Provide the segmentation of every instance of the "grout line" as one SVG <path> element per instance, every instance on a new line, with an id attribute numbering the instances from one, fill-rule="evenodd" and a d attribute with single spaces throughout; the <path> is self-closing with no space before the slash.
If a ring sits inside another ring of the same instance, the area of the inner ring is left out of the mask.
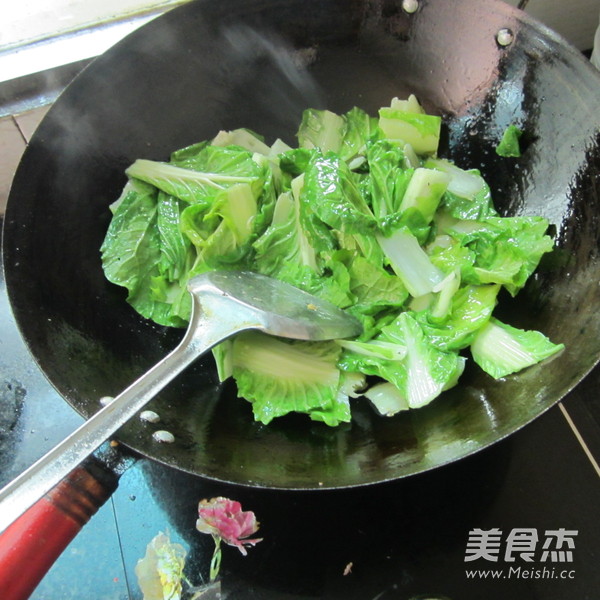
<path id="1" fill-rule="evenodd" d="M 574 434 L 581 446 L 584 452 L 591 463 L 597 474 L 600 478 L 600 466 L 591 452 L 585 441 L 576 426 L 572 419 L 567 410 L 562 403 L 559 403 L 559 407 L 564 417 L 571 428 Z"/>
<path id="2" fill-rule="evenodd" d="M 13 123 L 17 129 L 22 138 L 26 145 L 27 143 L 28 145 L 28 140 L 26 136 L 20 126 L 18 120 L 13 116 L 15 115 L 11 115 L 11 119 Z"/>
<path id="3" fill-rule="evenodd" d="M 127 590 L 128 598 L 133 598 L 130 584 L 125 563 L 125 559 L 121 537 L 117 515 L 117 512 L 114 500 L 114 496 L 111 496 L 110 500 L 117 533 L 117 536 L 123 569 L 124 577 Z"/>

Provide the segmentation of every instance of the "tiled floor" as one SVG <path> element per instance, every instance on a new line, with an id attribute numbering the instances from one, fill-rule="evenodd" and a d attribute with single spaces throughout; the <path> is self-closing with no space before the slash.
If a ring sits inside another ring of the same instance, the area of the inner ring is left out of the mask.
<path id="1" fill-rule="evenodd" d="M 0 214 L 4 214 L 13 177 L 27 142 L 33 134 L 37 126 L 41 121 L 50 107 L 41 107 L 23 114 L 7 117 L 0 119 Z"/>

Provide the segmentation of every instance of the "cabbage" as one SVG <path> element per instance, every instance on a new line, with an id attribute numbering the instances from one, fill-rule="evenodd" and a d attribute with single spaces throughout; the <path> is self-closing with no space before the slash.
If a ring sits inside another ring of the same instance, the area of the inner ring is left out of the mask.
<path id="1" fill-rule="evenodd" d="M 553 244 L 546 219 L 534 216 L 500 217 L 494 207 L 489 186 L 477 170 L 464 168 L 437 156 L 442 119 L 426 113 L 413 95 L 405 101 L 395 98 L 373 118 L 357 106 L 343 114 L 307 108 L 298 129 L 296 149 L 277 139 L 271 145 L 247 128 L 219 132 L 214 138 L 175 151 L 165 163 L 140 158 L 127 169 L 128 183 L 111 208 L 114 214 L 100 251 L 106 278 L 128 290 L 128 301 L 141 315 L 162 325 L 184 328 L 190 316 L 190 300 L 186 288 L 189 278 L 208 270 L 249 269 L 282 280 L 344 308 L 360 320 L 364 331 L 356 339 L 314 343 L 282 340 L 255 333 L 243 333 L 212 349 L 220 379 L 235 378 L 239 394 L 251 403 L 256 420 L 266 423 L 295 411 L 332 426 L 351 420 L 350 398 L 365 397 L 383 416 L 425 406 L 458 382 L 469 354 L 491 377 L 501 378 L 556 355 L 563 348 L 539 332 L 518 330 L 492 317 L 500 290 L 517 295 Z"/>

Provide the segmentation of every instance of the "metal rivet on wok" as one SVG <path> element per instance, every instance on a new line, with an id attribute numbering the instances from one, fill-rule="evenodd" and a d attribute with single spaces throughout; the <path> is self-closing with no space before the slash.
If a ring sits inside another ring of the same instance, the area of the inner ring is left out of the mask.
<path id="1" fill-rule="evenodd" d="M 514 34 L 510 29 L 506 28 L 502 28 L 497 32 L 496 37 L 497 43 L 501 46 L 507 46 L 511 44 L 514 40 Z"/>
<path id="2" fill-rule="evenodd" d="M 144 421 L 152 423 L 156 423 L 160 421 L 160 417 L 155 411 L 149 410 L 145 410 L 140 413 L 140 419 Z"/>
<path id="3" fill-rule="evenodd" d="M 403 0 L 402 5 L 403 10 L 407 13 L 412 14 L 416 12 L 418 10 L 419 6 L 419 1 L 417 0 Z"/>
<path id="4" fill-rule="evenodd" d="M 111 403 L 114 399 L 114 397 L 110 396 L 102 396 L 99 401 L 102 407 L 106 406 Z"/>
<path id="5" fill-rule="evenodd" d="M 174 443 L 175 439 L 174 435 L 168 431 L 164 430 L 159 430 L 154 432 L 152 436 L 155 441 L 162 443 Z"/>

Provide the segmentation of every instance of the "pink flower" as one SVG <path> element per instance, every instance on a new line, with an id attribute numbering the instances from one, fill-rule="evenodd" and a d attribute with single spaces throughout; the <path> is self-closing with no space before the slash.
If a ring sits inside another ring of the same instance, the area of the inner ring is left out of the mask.
<path id="1" fill-rule="evenodd" d="M 243 511 L 240 503 L 223 497 L 217 497 L 210 500 L 201 500 L 199 504 L 199 517 L 196 523 L 196 527 L 200 532 L 211 534 L 216 539 L 220 539 L 229 545 L 237 547 L 243 555 L 248 555 L 245 547 L 254 545 L 263 539 L 247 539 L 258 530 L 259 525 L 253 512 L 249 511 Z"/>

